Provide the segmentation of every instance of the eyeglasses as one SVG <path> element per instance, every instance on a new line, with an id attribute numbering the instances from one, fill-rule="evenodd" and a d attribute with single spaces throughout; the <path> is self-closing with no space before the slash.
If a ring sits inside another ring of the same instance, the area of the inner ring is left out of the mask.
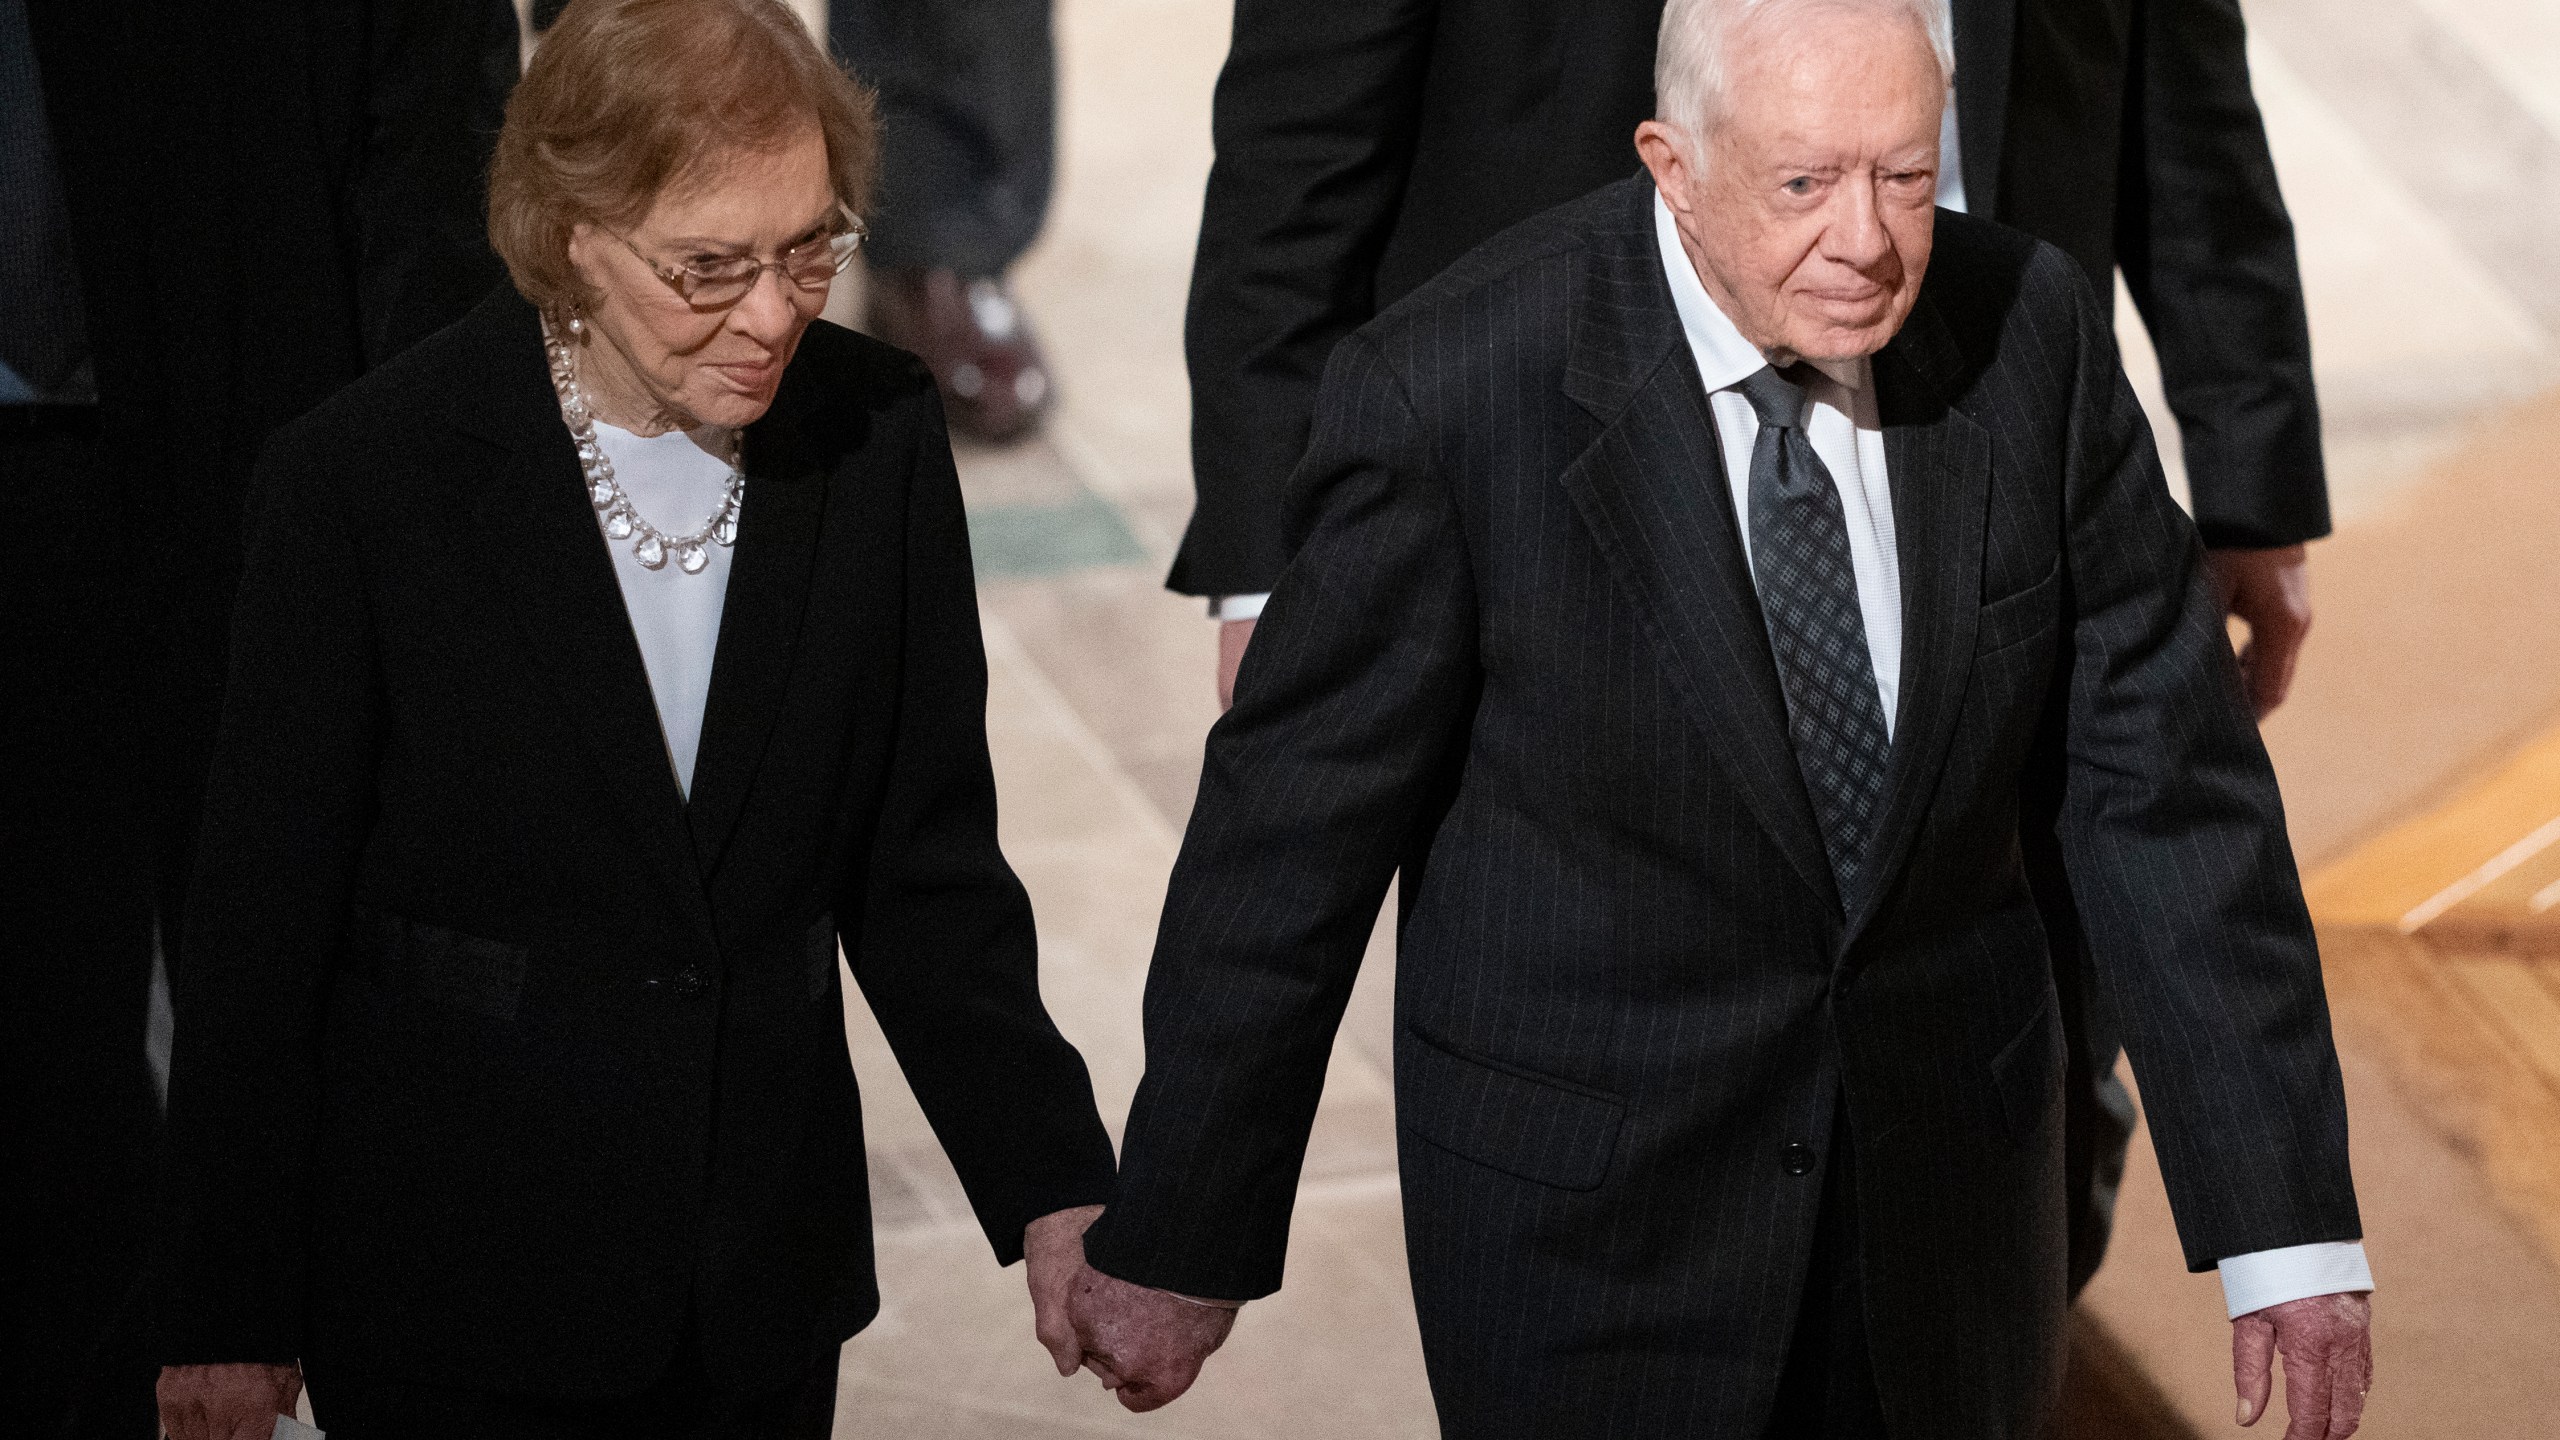
<path id="1" fill-rule="evenodd" d="M 606 230 L 693 308 L 703 311 L 721 310 L 739 303 L 753 290 L 767 270 L 778 271 L 791 284 L 804 291 L 823 291 L 850 263 L 868 233 L 863 221 L 849 212 L 840 211 L 834 222 L 836 228 L 793 247 L 771 262 L 745 255 L 714 257 L 672 265 L 659 264 L 618 231 Z"/>

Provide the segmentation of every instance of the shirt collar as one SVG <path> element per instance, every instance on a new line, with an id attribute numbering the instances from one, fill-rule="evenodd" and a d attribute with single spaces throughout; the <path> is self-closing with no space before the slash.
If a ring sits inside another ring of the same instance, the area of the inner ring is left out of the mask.
<path id="1" fill-rule="evenodd" d="M 1683 246 L 1672 211 L 1657 190 L 1653 198 L 1655 227 L 1661 258 L 1678 315 L 1708 392 L 1729 388 L 1769 365 L 1765 357 L 1748 341 L 1707 292 Z"/>
<path id="2" fill-rule="evenodd" d="M 1708 293 L 1683 245 L 1671 209 L 1657 190 L 1652 200 L 1659 253 L 1680 320 L 1706 389 L 1710 394 L 1736 385 L 1770 364 L 1766 357 L 1744 336 Z M 1865 391 L 1870 365 L 1863 358 L 1844 367 L 1848 374 L 1833 377 L 1847 394 Z"/>

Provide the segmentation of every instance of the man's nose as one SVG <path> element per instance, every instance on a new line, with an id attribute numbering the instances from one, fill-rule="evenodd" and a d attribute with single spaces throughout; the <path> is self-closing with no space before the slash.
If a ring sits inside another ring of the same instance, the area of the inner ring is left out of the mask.
<path id="1" fill-rule="evenodd" d="M 1872 270 L 1892 252 L 1892 239 L 1883 221 L 1876 181 L 1871 179 L 1842 186 L 1835 192 L 1837 211 L 1825 234 L 1823 249 L 1830 259 L 1863 271 Z"/>

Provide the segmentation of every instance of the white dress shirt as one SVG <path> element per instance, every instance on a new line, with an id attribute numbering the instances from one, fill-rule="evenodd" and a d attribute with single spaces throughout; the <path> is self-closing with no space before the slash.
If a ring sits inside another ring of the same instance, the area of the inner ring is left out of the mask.
<path id="1" fill-rule="evenodd" d="M 1888 739 L 1894 734 L 1902 648 L 1901 583 L 1882 431 L 1876 414 L 1866 359 L 1832 367 L 1850 384 L 1820 372 L 1812 374 L 1800 423 L 1837 487 L 1847 527 L 1849 552 Z M 1756 410 L 1736 386 L 1770 364 L 1713 302 L 1682 248 L 1671 211 L 1658 193 L 1654 199 L 1655 228 L 1675 306 L 1709 396 L 1730 493 L 1747 559 L 1751 551 L 1749 488 L 1752 454 L 1760 428 Z"/>
<path id="2" fill-rule="evenodd" d="M 1895 712 L 1901 652 L 1901 589 L 1884 447 L 1866 361 L 1834 367 L 1807 387 L 1806 432 L 1840 492 L 1869 649 L 1890 738 Z M 1654 204 L 1658 249 L 1687 340 L 1709 394 L 1737 523 L 1749 553 L 1749 461 L 1759 428 L 1756 412 L 1742 394 L 1730 388 L 1769 363 L 1714 303 L 1683 249 L 1671 210 L 1657 193 Z M 2293 1299 L 2374 1288 L 2361 1242 L 2323 1242 L 2227 1257 L 2219 1265 L 2228 1315 L 2234 1317 Z"/>
<path id="3" fill-rule="evenodd" d="M 657 571 L 644 568 L 632 553 L 632 541 L 606 539 L 633 631 L 643 657 L 673 773 L 688 798 L 698 750 L 733 551 L 717 543 L 704 546 L 708 562 L 700 573 L 686 574 L 671 560 Z M 634 510 L 665 534 L 690 534 L 719 512 L 730 476 L 730 464 L 683 430 L 647 437 L 598 421 L 595 434 Z"/>

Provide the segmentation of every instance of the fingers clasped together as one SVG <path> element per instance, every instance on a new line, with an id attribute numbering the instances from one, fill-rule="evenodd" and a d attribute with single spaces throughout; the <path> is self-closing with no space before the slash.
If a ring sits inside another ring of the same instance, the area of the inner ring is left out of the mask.
<path id="1" fill-rule="evenodd" d="M 1026 1232 L 1026 1266 L 1035 1309 L 1035 1331 L 1062 1376 L 1072 1376 L 1079 1367 L 1091 1370 L 1128 1410 L 1144 1413 L 1169 1403 L 1191 1388 L 1208 1356 L 1223 1344 L 1233 1325 L 1238 1306 L 1189 1298 L 1118 1279 L 1092 1268 L 1084 1259 L 1082 1236 L 1102 1207 L 1080 1207 L 1035 1220 Z"/>

